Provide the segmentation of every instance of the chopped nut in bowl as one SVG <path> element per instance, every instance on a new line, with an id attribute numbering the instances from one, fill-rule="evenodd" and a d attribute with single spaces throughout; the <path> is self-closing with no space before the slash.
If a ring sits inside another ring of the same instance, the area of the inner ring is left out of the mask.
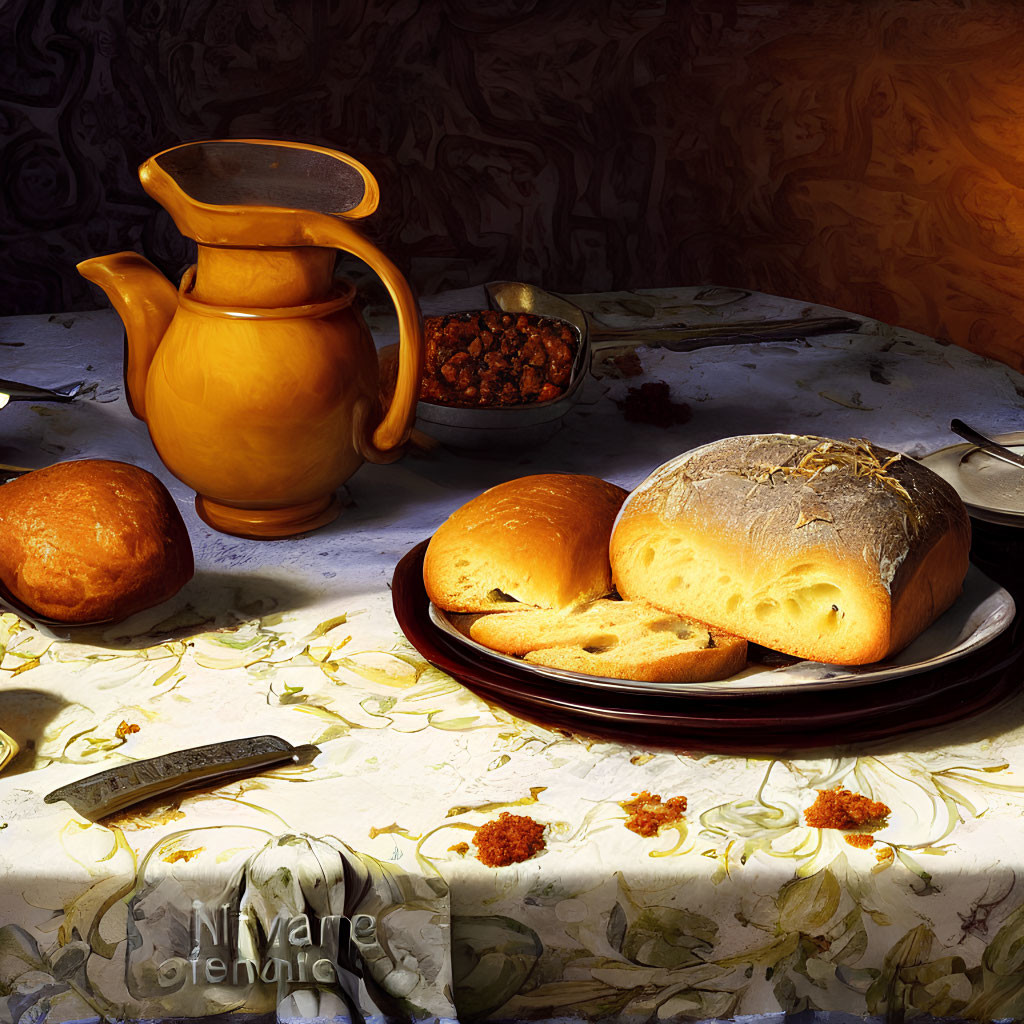
<path id="1" fill-rule="evenodd" d="M 416 419 L 417 429 L 449 447 L 473 451 L 522 449 L 541 443 L 556 431 L 560 422 L 579 397 L 589 359 L 586 343 L 586 321 L 581 310 L 567 301 L 557 312 L 515 308 L 515 302 L 504 302 L 504 308 L 456 312 L 424 318 L 425 359 Z M 392 347 L 380 350 L 382 394 L 386 396 L 393 387 L 397 367 L 396 353 Z"/>
<path id="2" fill-rule="evenodd" d="M 490 408 L 537 404 L 561 397 L 568 389 L 574 356 L 579 347 L 570 325 L 564 322 L 531 314 L 484 310 L 427 317 L 424 322 L 425 364 L 420 397 L 435 404 L 465 408 Z"/>

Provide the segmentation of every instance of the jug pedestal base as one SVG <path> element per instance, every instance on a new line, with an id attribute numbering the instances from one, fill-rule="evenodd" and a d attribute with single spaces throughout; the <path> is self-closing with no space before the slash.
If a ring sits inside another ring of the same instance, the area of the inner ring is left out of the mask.
<path id="1" fill-rule="evenodd" d="M 311 531 L 336 519 L 340 513 L 341 505 L 335 493 L 314 501 L 296 505 L 270 509 L 248 509 L 222 504 L 200 495 L 196 495 L 195 504 L 196 510 L 201 519 L 213 528 L 221 532 L 253 539 L 269 539 L 282 538 Z"/>

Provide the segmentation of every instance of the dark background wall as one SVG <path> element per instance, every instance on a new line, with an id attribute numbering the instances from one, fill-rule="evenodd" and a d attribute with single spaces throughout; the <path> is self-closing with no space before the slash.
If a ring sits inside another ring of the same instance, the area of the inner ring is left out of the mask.
<path id="1" fill-rule="evenodd" d="M 175 277 L 189 260 L 189 246 L 139 186 L 135 168 L 146 157 L 177 142 L 212 137 L 271 137 L 315 142 L 347 151 L 368 165 L 380 182 L 383 201 L 366 228 L 423 294 L 497 278 L 521 278 L 566 292 L 710 282 L 758 288 L 856 310 L 950 339 L 1024 369 L 1024 4 L 1009 0 L 610 0 L 594 3 L 559 0 L 9 0 L 0 7 L 0 175 L 0 314 L 90 308 L 104 302 L 72 269 L 81 258 L 125 248 L 141 250 Z"/>

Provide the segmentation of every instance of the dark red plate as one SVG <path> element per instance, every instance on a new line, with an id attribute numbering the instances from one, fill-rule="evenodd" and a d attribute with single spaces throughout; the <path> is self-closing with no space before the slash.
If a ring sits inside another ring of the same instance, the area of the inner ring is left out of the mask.
<path id="1" fill-rule="evenodd" d="M 872 685 L 802 693 L 783 690 L 735 698 L 673 694 L 616 693 L 516 671 L 515 667 L 496 663 L 453 641 L 429 619 L 429 601 L 421 579 L 426 540 L 403 556 L 393 575 L 392 596 L 396 619 L 407 638 L 424 658 L 482 697 L 522 717 L 549 727 L 651 747 L 743 753 L 771 753 L 883 739 L 916 730 L 961 721 L 1021 691 L 1020 670 L 1024 661 L 1020 613 L 1008 629 L 978 651 L 938 669 Z"/>

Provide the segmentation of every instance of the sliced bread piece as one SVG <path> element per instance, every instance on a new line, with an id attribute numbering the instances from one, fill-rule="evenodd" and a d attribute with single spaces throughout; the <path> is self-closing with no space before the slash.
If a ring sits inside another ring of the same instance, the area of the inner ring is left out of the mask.
<path id="1" fill-rule="evenodd" d="M 671 640 L 671 634 L 662 633 L 653 644 L 650 638 L 635 638 L 605 649 L 596 651 L 578 647 L 559 647 L 536 650 L 525 655 L 524 660 L 529 663 L 583 674 L 626 680 L 661 683 L 678 683 L 701 682 L 727 678 L 743 670 L 746 663 L 746 642 L 722 633 L 723 644 L 698 649 L 688 648 L 684 642 Z"/>
<path id="2" fill-rule="evenodd" d="M 656 682 L 693 682 L 724 678 L 742 670 L 746 662 L 746 641 L 729 634 L 708 628 L 704 623 L 660 611 L 645 602 L 604 599 L 567 611 L 528 610 L 468 617 L 460 625 L 474 641 L 502 653 L 524 657 L 527 662 L 598 676 Z"/>

